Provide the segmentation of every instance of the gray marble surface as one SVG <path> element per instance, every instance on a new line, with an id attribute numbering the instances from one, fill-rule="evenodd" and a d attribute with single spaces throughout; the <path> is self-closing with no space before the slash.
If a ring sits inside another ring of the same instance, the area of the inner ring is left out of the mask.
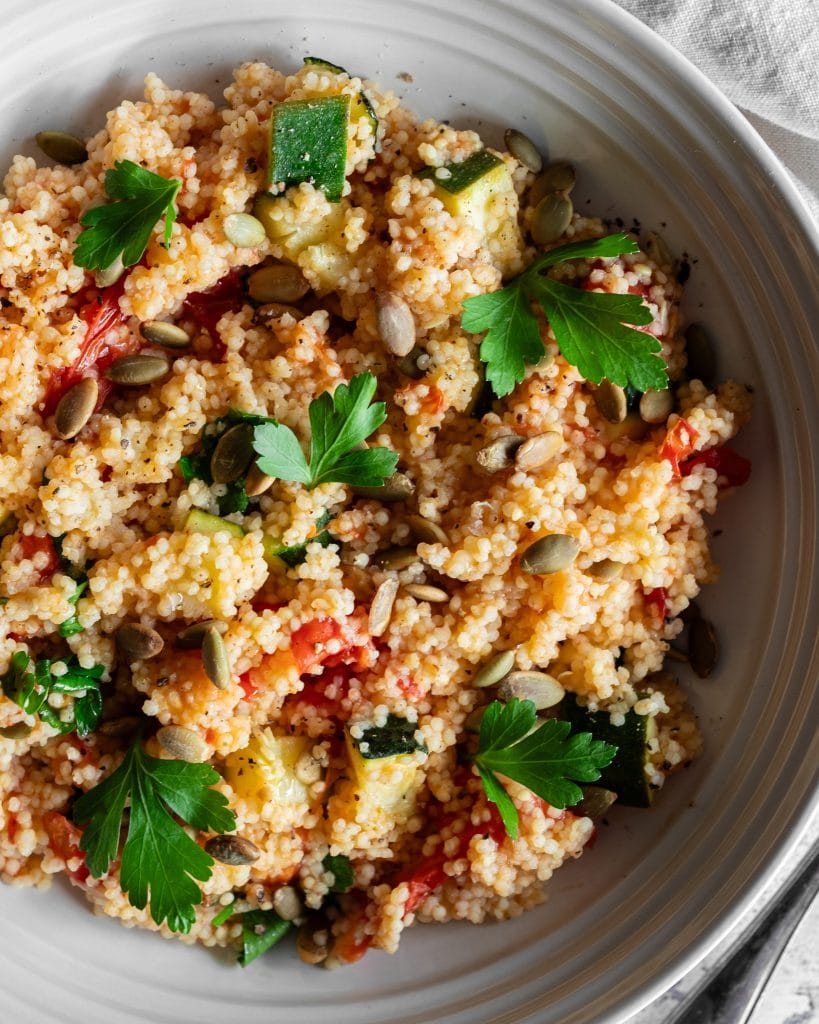
<path id="1" fill-rule="evenodd" d="M 812 1024 L 819 1021 L 819 899 L 816 899 L 792 937 L 750 1017 L 747 1024 Z M 664 1024 L 687 995 L 712 977 L 718 964 L 740 935 L 748 930 L 787 883 L 809 848 L 819 837 L 819 815 L 813 820 L 799 843 L 781 865 L 769 883 L 724 942 L 672 989 L 630 1020 L 628 1024 Z M 738 1024 L 734 1020 L 714 1018 L 697 1024 Z"/>

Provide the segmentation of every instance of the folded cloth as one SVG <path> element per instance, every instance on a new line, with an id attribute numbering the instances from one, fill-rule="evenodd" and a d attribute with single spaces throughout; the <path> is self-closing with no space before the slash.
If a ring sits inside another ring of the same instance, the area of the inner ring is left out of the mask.
<path id="1" fill-rule="evenodd" d="M 789 169 L 815 217 L 819 218 L 819 0 L 616 0 L 624 8 L 649 25 L 687 56 L 736 104 Z"/>

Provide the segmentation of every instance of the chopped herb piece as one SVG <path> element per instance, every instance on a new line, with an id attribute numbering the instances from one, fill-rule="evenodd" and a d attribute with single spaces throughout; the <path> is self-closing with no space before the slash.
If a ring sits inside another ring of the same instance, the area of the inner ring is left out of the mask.
<path id="1" fill-rule="evenodd" d="M 54 675 L 51 670 L 54 660 L 45 659 L 34 662 L 26 652 L 18 651 L 12 657 L 9 668 L 0 681 L 3 693 L 30 715 L 35 715 L 62 734 L 74 731 L 81 737 L 89 735 L 95 728 L 102 710 L 102 698 L 99 688 L 99 682 L 104 672 L 104 666 L 96 665 L 89 669 L 82 668 L 76 658 L 62 659 L 68 670 L 62 675 Z M 73 697 L 70 712 L 64 717 L 47 702 L 51 693 L 69 694 Z"/>
<path id="2" fill-rule="evenodd" d="M 481 721 L 478 750 L 473 759 L 478 768 L 488 799 L 497 805 L 508 834 L 514 839 L 518 837 L 519 819 L 514 804 L 497 776 L 502 775 L 526 787 L 556 808 L 561 809 L 571 806 L 582 799 L 582 791 L 576 782 L 591 782 L 600 778 L 601 769 L 611 762 L 617 751 L 616 746 L 594 739 L 589 731 L 570 735 L 571 725 L 567 722 L 550 719 L 531 732 L 536 722 L 535 705 L 532 701 L 513 699 L 506 704 L 494 700 L 488 707 Z"/>
<path id="3" fill-rule="evenodd" d="M 169 244 L 175 219 L 174 199 L 182 183 L 174 178 L 170 180 L 151 172 L 129 160 L 121 160 L 105 173 L 105 191 L 115 202 L 91 208 L 80 219 L 85 228 L 78 237 L 73 258 L 75 265 L 91 270 L 105 270 L 120 257 L 125 267 L 134 265 L 142 258 L 157 222 L 165 216 L 164 245 Z"/>
<path id="4" fill-rule="evenodd" d="M 323 858 L 322 865 L 326 871 L 332 873 L 334 879 L 330 888 L 333 893 L 346 893 L 353 884 L 354 877 L 350 859 L 343 855 L 328 855 Z"/>
<path id="5" fill-rule="evenodd" d="M 213 927 L 217 927 L 223 924 L 237 913 L 235 906 L 235 899 L 231 899 L 231 902 L 224 906 L 222 908 L 212 919 L 211 924 Z"/>
<path id="6" fill-rule="evenodd" d="M 117 769 L 95 787 L 81 796 L 74 805 L 74 822 L 86 826 L 79 845 L 86 853 L 86 864 L 93 877 L 102 877 L 118 855 L 124 812 L 130 798 L 127 834 L 121 853 L 120 884 L 132 905 L 142 910 L 150 900 L 151 917 L 158 926 L 166 921 L 170 930 L 188 933 L 195 920 L 195 907 L 203 898 L 197 882 L 210 878 L 213 859 L 190 837 L 173 815 L 196 829 L 224 833 L 236 829 L 235 815 L 227 806 L 227 797 L 211 787 L 221 779 L 210 765 L 174 760 L 155 759 L 145 752 L 138 736 Z"/>
<path id="7" fill-rule="evenodd" d="M 287 547 L 278 547 L 274 545 L 266 546 L 266 553 L 278 557 L 290 567 L 294 567 L 305 561 L 307 545 L 311 543 L 317 543 L 324 547 L 335 542 L 335 538 L 325 528 L 333 518 L 332 514 L 326 511 L 320 515 L 315 524 L 316 532 L 315 536 L 301 543 Z"/>
<path id="8" fill-rule="evenodd" d="M 364 730 L 360 739 L 355 742 L 363 759 L 375 759 L 427 750 L 425 744 L 416 740 L 415 735 L 418 729 L 418 724 L 390 713 L 384 726 L 372 726 Z"/>
<path id="9" fill-rule="evenodd" d="M 530 302 L 537 301 L 548 319 L 564 357 L 587 379 L 598 385 L 603 378 L 624 387 L 630 385 L 639 391 L 666 389 L 668 385 L 665 362 L 658 356 L 661 346 L 655 337 L 630 326 L 651 324 L 652 316 L 639 295 L 600 293 L 572 287 L 545 276 L 541 272 L 566 260 L 606 258 L 639 252 L 639 246 L 623 233 L 559 246 L 535 260 L 530 267 L 501 290 L 468 298 L 463 302 L 462 328 L 473 333 L 486 332 L 479 352 L 486 365 L 486 375 L 498 397 L 508 394 L 524 378 L 526 365 L 538 363 L 546 350 Z"/>
<path id="10" fill-rule="evenodd" d="M 255 428 L 254 447 L 258 455 L 257 464 L 262 472 L 281 479 L 299 482 L 310 488 L 332 481 L 367 487 L 379 487 L 395 470 L 398 459 L 397 453 L 385 448 L 363 448 L 359 446 L 387 419 L 383 401 L 370 404 L 376 389 L 376 377 L 368 372 L 352 377 L 349 385 L 340 383 L 331 396 L 327 391 L 310 403 L 309 412 L 312 436 L 309 465 L 297 437 L 291 429 L 279 423 L 266 424 Z"/>
<path id="11" fill-rule="evenodd" d="M 253 910 L 244 914 L 242 918 L 243 932 L 242 931 L 243 949 L 238 959 L 239 964 L 244 968 L 282 939 L 291 927 L 291 922 L 283 920 L 274 910 Z"/>
<path id="12" fill-rule="evenodd" d="M 58 631 L 61 637 L 66 638 L 77 634 L 84 631 L 84 627 L 80 625 L 76 612 L 71 616 L 59 625 Z M 88 583 L 87 579 L 78 584 L 74 592 L 68 601 L 72 606 L 76 606 L 77 602 L 84 591 L 87 587 Z"/>

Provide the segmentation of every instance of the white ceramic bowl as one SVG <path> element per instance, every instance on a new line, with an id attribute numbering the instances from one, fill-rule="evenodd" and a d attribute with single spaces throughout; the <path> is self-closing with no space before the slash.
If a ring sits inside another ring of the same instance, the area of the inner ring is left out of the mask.
<path id="1" fill-rule="evenodd" d="M 817 233 L 782 167 L 732 106 L 678 54 L 614 5 L 598 0 L 370 0 L 225 3 L 221 0 L 132 0 L 124 5 L 85 0 L 5 3 L 0 91 L 0 163 L 30 144 L 35 129 L 60 126 L 88 133 L 99 129 L 102 113 L 122 97 L 138 97 L 143 73 L 155 70 L 174 86 L 224 87 L 234 64 L 253 57 L 294 69 L 304 54 L 318 53 L 395 88 L 421 113 L 478 128 L 490 144 L 512 123 L 579 167 L 578 207 L 660 228 L 674 250 L 690 254 L 694 270 L 685 301 L 690 318 L 708 321 L 720 341 L 722 370 L 756 386 L 757 409 L 739 447 L 754 458 L 753 480 L 726 504 L 714 525 L 725 530 L 714 545 L 725 576 L 704 600 L 724 642 L 719 673 L 690 687 L 709 742 L 703 761 L 671 782 L 652 812 L 617 810 L 592 851 L 557 875 L 547 906 L 513 922 L 479 928 L 466 925 L 416 928 L 407 933 L 397 957 L 371 953 L 357 966 L 330 974 L 304 967 L 286 947 L 244 971 L 217 957 L 92 917 L 81 899 L 60 883 L 47 894 L 0 887 L 2 1018 L 23 1024 L 218 1021 L 356 1024 L 621 1021 L 671 983 L 718 941 L 794 840 L 817 794 L 817 444 L 819 360 L 811 332 L 819 322 Z M 411 86 L 396 76 L 410 71 Z"/>

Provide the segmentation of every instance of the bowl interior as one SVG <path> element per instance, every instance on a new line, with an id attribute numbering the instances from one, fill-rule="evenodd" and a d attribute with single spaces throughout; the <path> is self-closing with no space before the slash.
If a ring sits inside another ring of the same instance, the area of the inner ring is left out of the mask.
<path id="1" fill-rule="evenodd" d="M 784 174 L 757 139 L 685 63 L 619 10 L 592 0 L 565 6 L 557 0 L 452 0 L 442 8 L 426 0 L 355 0 L 339 7 L 323 0 L 303 0 L 296 10 L 253 0 L 230 10 L 214 0 L 178 0 L 171 8 L 152 0 L 112 8 L 75 0 L 68 23 L 62 3 L 22 3 L 6 29 L 7 53 L 0 69 L 1 165 L 16 152 L 34 153 L 30 136 L 48 126 L 91 133 L 121 97 L 139 98 L 143 74 L 154 70 L 173 87 L 197 87 L 217 98 L 234 65 L 251 58 L 294 70 L 304 54 L 317 53 L 395 89 L 419 114 L 478 129 L 491 145 L 509 124 L 522 128 L 555 157 L 569 157 L 578 167 L 577 208 L 657 229 L 693 265 L 684 306 L 688 319 L 705 321 L 719 340 L 720 371 L 755 387 L 756 411 L 737 448 L 754 458 L 753 477 L 713 519 L 715 555 L 725 575 L 702 599 L 723 641 L 721 666 L 709 681 L 687 680 L 708 745 L 703 760 L 670 782 L 651 813 L 616 809 L 587 856 L 559 872 L 544 907 L 512 922 L 476 929 L 466 925 L 412 929 L 395 958 L 370 953 L 358 966 L 330 974 L 309 971 L 285 948 L 242 972 L 228 958 L 94 920 L 78 897 L 59 883 L 47 893 L 0 889 L 6 939 L 0 957 L 7 1002 L 25 1020 L 75 1019 L 92 1000 L 110 1023 L 223 1018 L 314 1023 L 325 1009 L 341 1023 L 622 1020 L 712 945 L 766 873 L 815 794 L 816 750 L 816 572 L 817 358 L 809 326 L 819 321 L 819 279 L 805 215 L 795 210 Z"/>

